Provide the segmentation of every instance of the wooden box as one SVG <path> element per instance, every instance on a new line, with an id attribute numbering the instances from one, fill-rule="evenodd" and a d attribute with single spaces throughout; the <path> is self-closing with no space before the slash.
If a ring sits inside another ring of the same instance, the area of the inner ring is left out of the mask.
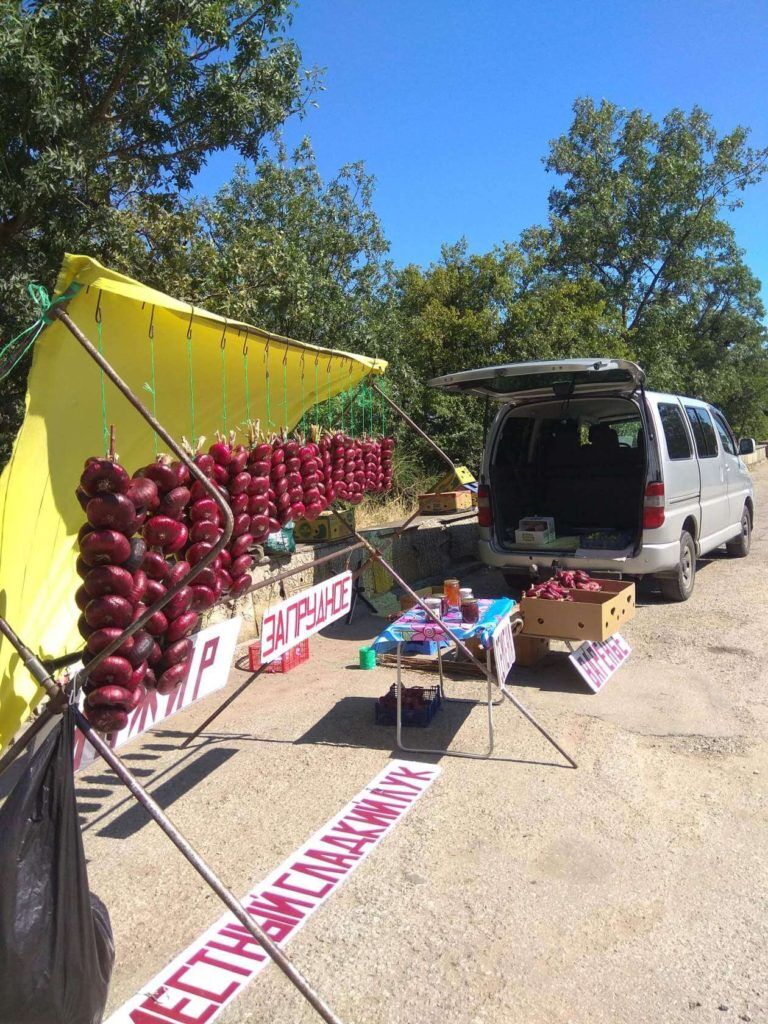
<path id="1" fill-rule="evenodd" d="M 472 510 L 472 499 L 471 492 L 464 490 L 447 491 L 449 492 L 423 494 L 419 496 L 419 513 L 426 514 L 447 513 Z"/>
<path id="2" fill-rule="evenodd" d="M 548 638 L 518 634 L 514 636 L 515 660 L 515 665 L 522 667 L 533 666 L 545 657 L 549 652 L 550 644 Z"/>
<path id="3" fill-rule="evenodd" d="M 294 524 L 294 537 L 296 541 L 307 543 L 313 543 L 334 540 L 349 537 L 349 533 L 333 513 L 327 511 L 320 514 L 315 520 L 297 519 Z M 351 508 L 339 513 L 354 531 L 355 528 L 355 509 Z"/>
<path id="4" fill-rule="evenodd" d="M 612 580 L 600 580 L 603 589 L 600 593 L 573 590 L 574 601 L 555 601 L 536 598 L 523 597 L 521 601 L 525 635 L 578 641 L 593 640 L 603 640 L 619 630 L 633 617 L 635 610 L 635 583 Z"/>

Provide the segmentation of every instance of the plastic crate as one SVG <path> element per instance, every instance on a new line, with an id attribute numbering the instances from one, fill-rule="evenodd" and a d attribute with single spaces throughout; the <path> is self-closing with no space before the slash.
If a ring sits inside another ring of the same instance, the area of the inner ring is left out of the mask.
<path id="1" fill-rule="evenodd" d="M 410 690 L 419 689 L 423 691 L 424 702 L 423 706 L 417 709 L 410 709 L 402 706 L 401 717 L 403 726 L 412 726 L 425 727 L 430 723 L 441 704 L 440 689 L 436 687 L 421 687 L 403 688 L 403 699 Z M 387 726 L 394 726 L 397 720 L 396 689 L 393 684 L 386 696 L 376 700 L 375 707 L 375 720 L 376 724 Z"/>
<path id="2" fill-rule="evenodd" d="M 264 672 L 269 673 L 286 673 L 309 659 L 309 640 L 305 639 L 265 667 Z M 261 668 L 260 649 L 260 641 L 255 641 L 249 645 L 248 651 L 250 671 L 255 671 Z"/>

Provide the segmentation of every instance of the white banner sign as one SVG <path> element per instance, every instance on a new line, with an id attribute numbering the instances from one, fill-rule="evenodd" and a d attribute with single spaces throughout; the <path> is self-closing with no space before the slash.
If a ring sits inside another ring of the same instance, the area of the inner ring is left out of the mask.
<path id="1" fill-rule="evenodd" d="M 497 683 L 504 684 L 515 661 L 514 641 L 510 615 L 508 613 L 500 622 L 492 635 L 492 640 L 496 669 Z"/>
<path id="2" fill-rule="evenodd" d="M 114 750 L 161 722 L 183 708 L 224 687 L 227 682 L 242 619 L 238 617 L 213 625 L 192 636 L 194 647 L 190 671 L 185 682 L 170 694 L 163 695 L 152 689 L 148 690 L 147 698 L 129 717 L 126 727 L 119 732 L 111 735 L 109 744 Z M 80 731 L 75 730 L 74 771 L 86 767 L 94 761 L 97 756 L 96 752 Z"/>
<path id="3" fill-rule="evenodd" d="M 619 632 L 603 641 L 588 641 L 582 644 L 570 655 L 569 659 L 591 689 L 595 692 L 599 692 L 611 677 L 630 656 L 631 648 Z"/>
<path id="4" fill-rule="evenodd" d="M 302 641 L 322 629 L 348 612 L 351 606 L 352 588 L 352 572 L 346 571 L 292 596 L 279 604 L 268 608 L 265 612 L 262 620 L 260 658 L 262 665 L 272 662 Z"/>
<path id="5" fill-rule="evenodd" d="M 241 900 L 245 908 L 271 939 L 282 948 L 398 823 L 441 772 L 439 765 L 393 760 L 346 807 Z M 225 914 L 109 1018 L 107 1024 L 210 1024 L 271 961 L 260 945 L 232 914 Z"/>

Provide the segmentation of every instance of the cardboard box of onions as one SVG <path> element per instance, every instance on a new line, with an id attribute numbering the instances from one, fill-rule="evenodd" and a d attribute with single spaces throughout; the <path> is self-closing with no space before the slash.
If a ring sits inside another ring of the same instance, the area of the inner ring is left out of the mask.
<path id="1" fill-rule="evenodd" d="M 522 597 L 520 605 L 524 620 L 523 635 L 579 641 L 593 640 L 598 641 L 606 639 L 619 630 L 635 615 L 635 583 L 614 580 L 598 579 L 601 588 L 598 592 L 573 589 L 569 591 L 572 600 L 555 600 L 538 597 Z"/>

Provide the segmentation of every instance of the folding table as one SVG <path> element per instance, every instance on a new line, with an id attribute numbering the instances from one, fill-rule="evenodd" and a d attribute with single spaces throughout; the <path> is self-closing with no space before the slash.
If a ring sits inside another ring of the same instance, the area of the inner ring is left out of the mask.
<path id="1" fill-rule="evenodd" d="M 477 639 L 486 653 L 486 696 L 484 700 L 448 697 L 445 692 L 442 655 L 442 649 L 452 644 L 446 633 L 437 623 L 429 619 L 425 611 L 417 606 L 405 612 L 382 632 L 371 645 L 376 650 L 395 645 L 397 657 L 396 694 L 397 705 L 396 718 L 396 740 L 398 748 L 411 752 L 444 754 L 482 759 L 492 758 L 494 747 L 493 707 L 502 703 L 505 696 L 516 703 L 506 689 L 504 680 L 499 679 L 493 665 L 493 634 L 517 605 L 511 598 L 478 599 L 480 616 L 477 622 L 463 622 L 458 611 L 445 613 L 443 618 L 446 625 L 460 640 Z M 431 641 L 437 643 L 438 684 L 441 700 L 450 702 L 487 705 L 488 749 L 485 753 L 466 752 L 439 748 L 408 747 L 402 740 L 402 646 L 408 643 L 424 643 Z M 494 702 L 493 685 L 500 690 L 500 698 Z"/>

